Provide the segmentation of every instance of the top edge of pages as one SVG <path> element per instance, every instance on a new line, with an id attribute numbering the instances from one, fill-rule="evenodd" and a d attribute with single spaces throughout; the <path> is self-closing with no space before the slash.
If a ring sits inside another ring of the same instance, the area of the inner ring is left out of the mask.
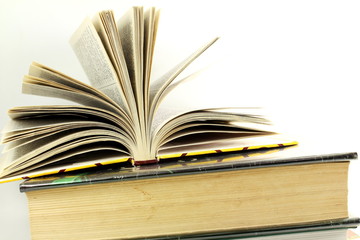
<path id="1" fill-rule="evenodd" d="M 15 107 L 8 111 L 11 121 L 3 131 L 2 140 L 4 147 L 0 163 L 0 182 L 29 178 L 68 171 L 127 161 L 131 161 L 135 165 L 154 163 L 162 159 L 195 155 L 199 155 L 296 145 L 298 143 L 272 131 L 271 123 L 260 114 L 257 108 L 222 108 L 198 109 L 172 116 L 162 115 L 158 108 L 168 94 L 191 75 L 181 79 L 177 79 L 180 73 L 205 51 L 216 42 L 218 38 L 213 39 L 172 68 L 158 79 L 150 79 L 159 19 L 159 10 L 155 8 L 132 7 L 116 22 L 113 11 L 101 11 L 92 18 L 86 18 L 70 39 L 70 43 L 91 84 L 85 84 L 47 66 L 34 62 L 30 66 L 29 73 L 23 78 L 23 93 L 65 99 L 76 103 L 76 105 L 50 105 Z"/>

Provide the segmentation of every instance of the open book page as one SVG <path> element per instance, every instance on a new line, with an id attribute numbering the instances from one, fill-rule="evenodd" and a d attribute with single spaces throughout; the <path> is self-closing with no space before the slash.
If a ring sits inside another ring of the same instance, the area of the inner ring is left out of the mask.
<path id="1" fill-rule="evenodd" d="M 71 88 L 64 85 L 53 82 L 43 79 L 37 78 L 30 76 L 25 76 L 23 80 L 23 93 L 34 95 L 42 96 L 59 98 L 69 100 L 84 105 L 96 108 L 100 108 L 105 109 L 112 112 L 116 112 L 118 110 L 114 106 L 103 100 L 93 96 L 93 95 L 83 92 L 82 92 L 77 89 Z"/>
<path id="2" fill-rule="evenodd" d="M 20 147 L 25 150 L 21 152 L 26 153 L 32 151 L 36 151 L 38 156 L 43 153 L 40 151 L 49 151 L 35 147 L 44 145 L 39 143 L 44 140 L 46 144 L 50 141 L 51 147 L 51 152 L 56 155 L 60 152 L 54 152 L 55 145 L 59 147 L 57 151 L 62 151 L 61 144 L 70 144 L 75 141 L 75 136 L 79 136 L 83 139 L 89 138 L 94 139 L 94 136 L 89 136 L 90 131 L 97 130 L 98 136 L 103 142 L 107 136 L 111 136 L 112 141 L 108 139 L 110 143 L 116 141 L 119 149 L 124 148 L 129 149 L 134 148 L 134 133 L 131 128 L 127 127 L 117 116 L 108 111 L 82 106 L 34 106 L 30 107 L 13 108 L 9 112 L 9 116 L 16 120 L 4 134 L 3 141 L 7 141 L 12 140 L 4 150 L 12 150 L 18 153 L 8 154 L 9 159 L 13 159 L 10 161 L 25 161 L 22 154 L 18 155 Z M 60 141 L 50 140 L 49 137 L 55 137 Z M 92 146 L 88 146 L 88 151 L 92 151 Z M 26 155 L 26 158 L 32 158 L 32 155 Z M 82 144 L 88 144 L 88 141 L 83 141 Z M 79 135 L 74 135 L 75 131 Z M 74 147 L 77 145 L 70 145 Z"/>
<path id="3" fill-rule="evenodd" d="M 144 107 L 143 102 L 143 94 L 144 90 L 143 77 L 143 49 L 144 39 L 143 35 L 144 31 L 143 7 L 133 7 L 125 13 L 118 21 L 117 24 L 118 30 L 123 48 L 131 84 L 131 88 L 135 96 L 137 105 L 139 111 L 142 111 Z"/>
<path id="4" fill-rule="evenodd" d="M 20 119 L 12 122 L 10 128 L 10 132 L 5 133 L 4 140 L 13 140 L 4 150 L 4 156 L 6 156 L 6 162 L 0 170 L 0 177 L 25 169 L 29 170 L 37 167 L 54 163 L 79 154 L 89 153 L 95 151 L 111 150 L 123 154 L 131 155 L 128 149 L 134 149 L 134 144 L 133 137 L 121 128 L 116 116 L 112 116 L 109 112 L 93 110 L 91 108 L 71 106 L 50 106 L 48 109 L 44 106 L 13 109 L 9 114 L 11 117 Z M 58 115 L 55 121 L 50 119 Z M 99 121 L 102 117 L 103 121 Z"/>
<path id="5" fill-rule="evenodd" d="M 199 110 L 185 113 L 174 118 L 162 125 L 155 131 L 153 143 L 155 147 L 159 147 L 169 141 L 178 137 L 200 133 L 205 133 L 222 132 L 226 133 L 233 132 L 237 132 L 243 134 L 244 132 L 253 133 L 261 133 L 263 134 L 272 132 L 268 126 L 268 121 L 259 116 L 255 115 L 241 113 L 237 113 L 234 109 L 232 114 L 230 109 L 209 109 L 205 110 Z M 226 110 L 230 112 L 225 112 Z"/>
<path id="6" fill-rule="evenodd" d="M 82 147 L 86 148 L 90 145 L 104 143 L 108 148 L 112 147 L 114 150 L 124 152 L 121 148 L 115 146 L 125 142 L 121 137 L 121 135 L 116 134 L 114 131 L 102 129 L 92 129 L 86 131 L 86 137 L 84 137 L 84 132 L 81 130 L 71 130 L 70 133 L 62 131 L 56 134 L 48 135 L 46 137 L 38 139 L 32 142 L 29 142 L 12 150 L 5 152 L 5 155 L 10 159 L 15 159 L 4 169 L 2 174 L 8 174 L 10 170 L 12 172 L 24 169 L 28 169 L 32 166 L 46 159 L 48 165 L 50 163 L 48 159 L 53 156 L 57 156 L 59 154 Z M 93 148 L 86 150 L 92 152 Z M 33 147 L 37 145 L 37 149 Z"/>
<path id="7" fill-rule="evenodd" d="M 195 112 L 198 114 L 204 113 L 208 115 L 208 110 L 216 113 L 208 118 L 216 120 L 216 114 L 218 113 L 223 114 L 221 113 L 232 115 L 240 115 L 257 117 L 261 117 L 261 121 L 264 123 L 269 123 L 268 120 L 265 120 L 266 114 L 264 110 L 260 108 L 250 108 L 252 107 L 246 108 L 247 107 L 241 108 L 228 108 L 226 107 L 210 109 L 210 108 L 205 109 L 201 107 L 196 107 L 189 105 L 177 104 L 172 102 L 171 101 L 169 105 L 167 102 L 159 107 L 157 114 L 155 114 L 153 121 L 152 137 L 158 134 L 159 129 L 165 125 L 171 128 L 172 124 L 171 122 L 177 119 L 181 116 L 185 114 L 190 113 L 191 114 Z M 169 86 L 170 89 L 176 83 Z M 179 97 L 182 98 L 182 96 Z"/>
<path id="8" fill-rule="evenodd" d="M 35 136 L 38 130 L 46 131 L 47 128 L 52 132 L 51 126 L 56 125 L 60 125 L 64 124 L 66 125 L 73 122 L 79 121 L 84 119 L 79 118 L 75 117 L 70 117 L 65 120 L 62 118 L 46 118 L 40 119 L 36 118 L 33 120 L 25 120 L 27 121 L 16 119 L 12 119 L 4 128 L 2 132 L 2 136 L 1 141 L 2 143 L 6 143 L 11 141 L 15 141 L 24 137 L 29 136 Z"/>
<path id="9" fill-rule="evenodd" d="M 29 70 L 30 76 L 25 76 L 23 83 L 23 92 L 25 93 L 43 96 L 53 97 L 57 97 L 79 103 L 84 105 L 107 110 L 117 115 L 118 118 L 128 126 L 128 128 L 131 128 L 131 117 L 111 99 L 106 95 L 91 86 L 88 85 L 69 77 L 57 71 L 37 63 L 32 63 Z"/>
<path id="10" fill-rule="evenodd" d="M 116 73 L 122 92 L 125 96 L 126 101 L 128 105 L 131 114 L 131 118 L 134 120 L 134 124 L 138 122 L 138 112 L 136 104 L 135 97 L 133 92 L 126 61 L 124 54 L 121 40 L 115 21 L 114 16 L 112 11 L 102 11 L 97 14 L 93 19 L 94 26 L 98 33 L 106 51 L 111 61 Z"/>
<path id="11" fill-rule="evenodd" d="M 47 82 L 55 82 L 59 84 L 64 85 L 72 89 L 77 92 L 81 93 L 83 92 L 89 96 L 93 96 L 93 98 L 98 100 L 104 102 L 104 101 L 112 106 L 114 113 L 120 114 L 120 117 L 129 118 L 122 108 L 119 107 L 113 100 L 103 93 L 89 85 L 72 78 L 60 72 L 38 63 L 33 62 L 30 66 L 29 71 L 29 76 L 37 78 L 41 78 Z"/>
<path id="12" fill-rule="evenodd" d="M 34 125 L 38 124 L 35 122 L 43 118 L 69 118 L 76 117 L 81 118 L 84 120 L 93 119 L 96 121 L 107 122 L 122 129 L 134 140 L 134 132 L 129 122 L 124 121 L 115 114 L 111 112 L 104 109 L 97 108 L 93 108 L 88 106 L 78 106 L 56 105 L 52 105 L 50 106 L 38 106 L 16 107 L 9 110 L 8 115 L 13 119 L 23 119 L 30 122 L 30 124 Z"/>
<path id="13" fill-rule="evenodd" d="M 55 121 L 52 119 L 37 119 L 37 121 L 26 121 L 26 125 L 23 120 L 14 120 L 11 128 L 15 130 L 4 133 L 3 139 L 3 143 L 9 142 L 2 151 L 5 152 L 11 150 L 24 145 L 52 135 L 58 134 L 62 132 L 70 134 L 71 131 L 78 130 L 85 132 L 90 129 L 104 129 L 113 131 L 119 134 L 119 136 L 123 138 L 125 142 L 131 142 L 131 137 L 122 129 L 111 124 L 105 122 L 93 121 L 86 120 L 79 118 L 74 118 L 58 118 L 63 121 Z M 29 122 L 36 123 L 30 126 Z M 41 125 L 38 125 L 38 122 L 41 122 Z M 25 128 L 24 125 L 29 126 Z"/>
<path id="14" fill-rule="evenodd" d="M 215 139 L 215 138 L 209 140 L 208 136 L 203 138 L 200 136 L 196 139 L 200 141 L 198 141 L 196 144 L 184 141 L 180 144 L 171 142 L 161 147 L 159 151 L 159 158 L 162 159 L 178 157 L 183 156 L 197 156 L 205 154 L 209 154 L 223 152 L 227 152 L 257 149 L 264 148 L 270 148 L 282 146 L 292 146 L 298 144 L 291 137 L 279 134 L 280 135 L 265 135 L 267 136 L 259 135 L 242 137 L 240 136 L 228 137 Z"/>
<path id="15" fill-rule="evenodd" d="M 210 137 L 221 138 L 220 132 L 224 136 L 231 137 L 232 134 L 236 134 L 239 136 L 246 136 L 259 135 L 270 134 L 270 131 L 265 131 L 260 124 L 253 123 L 247 122 L 239 124 L 234 124 L 231 122 L 219 122 L 215 120 L 209 120 L 205 121 L 196 121 L 181 125 L 173 129 L 168 129 L 168 131 L 162 134 L 159 138 L 160 145 L 164 145 L 168 142 L 181 138 L 187 137 L 188 136 L 195 137 L 199 135 L 207 135 Z M 192 138 L 191 141 L 195 140 L 197 138 Z"/>
<path id="16" fill-rule="evenodd" d="M 101 162 L 103 158 L 106 158 L 111 155 L 113 160 L 123 158 L 127 156 L 128 157 L 130 153 L 123 153 L 118 149 L 114 147 L 102 145 L 100 140 L 100 143 L 96 144 L 97 139 L 94 139 L 90 150 L 86 146 L 74 148 L 50 157 L 46 158 L 46 161 L 39 161 L 25 167 L 21 166 L 19 168 L 15 168 L 11 173 L 6 173 L 7 169 L 0 174 L 5 174 L 0 178 L 7 178 L 15 176 L 28 175 L 45 169 L 57 167 L 57 171 L 54 173 L 61 172 L 69 166 L 77 164 L 77 169 L 72 170 L 77 170 L 85 168 L 93 167 L 95 166 L 88 166 L 91 165 L 88 158 L 94 159 L 96 153 L 97 155 L 97 165 Z M 48 173 L 44 175 L 48 175 Z"/>
<path id="17" fill-rule="evenodd" d="M 145 122 L 147 125 L 151 123 L 149 120 L 150 102 L 149 90 L 150 92 L 150 80 L 154 54 L 155 45 L 160 14 L 160 10 L 156 10 L 155 6 L 145 10 L 144 17 L 144 93 L 143 91 L 144 99 Z M 147 134 L 150 134 L 151 128 L 148 126 L 146 126 Z"/>
<path id="18" fill-rule="evenodd" d="M 178 139 L 180 138 L 184 140 L 186 136 L 190 136 L 187 140 L 190 144 L 194 144 L 198 141 L 197 136 L 203 136 L 208 135 L 204 138 L 210 138 L 210 135 L 218 137 L 221 136 L 216 132 L 223 132 L 229 138 L 234 136 L 257 135 L 271 134 L 276 131 L 275 126 L 271 125 L 269 121 L 264 118 L 264 111 L 260 108 L 228 108 L 206 109 L 194 109 L 190 106 L 181 105 L 175 106 L 161 106 L 158 112 L 155 116 L 153 124 L 155 128 L 152 133 L 152 140 L 155 151 L 172 140 L 174 145 L 179 143 Z M 226 139 L 224 134 L 220 139 Z"/>
<path id="19" fill-rule="evenodd" d="M 60 84 L 65 85 L 71 88 L 76 89 L 80 92 L 85 92 L 90 94 L 97 98 L 101 99 L 109 103 L 118 109 L 119 114 L 123 115 L 125 114 L 121 108 L 110 98 L 106 95 L 100 91 L 93 87 L 64 74 L 39 63 L 33 62 L 29 68 L 29 74 L 30 76 L 47 80 L 59 83 Z"/>
<path id="20" fill-rule="evenodd" d="M 87 18 L 71 38 L 70 43 L 79 60 L 91 83 L 96 88 L 103 92 L 117 103 L 127 112 L 129 112 L 129 106 L 119 83 L 118 77 L 98 34 L 90 19 Z"/>
<path id="21" fill-rule="evenodd" d="M 222 143 L 221 146 L 226 146 L 228 147 L 232 145 L 234 141 L 240 141 L 238 140 L 244 141 L 244 138 L 263 137 L 265 135 L 258 132 L 251 133 L 246 131 L 242 132 L 231 132 L 225 133 L 227 132 L 211 132 L 211 134 L 208 134 L 205 132 L 202 134 L 186 135 L 166 143 L 160 147 L 161 151 L 172 149 L 170 150 L 179 149 L 185 149 L 185 148 L 194 150 L 207 148 L 209 150 L 217 150 L 221 148 L 214 148 L 214 144 L 221 143 L 219 142 L 225 141 L 226 143 Z M 191 140 L 197 140 L 195 141 L 189 141 Z M 185 151 L 181 153 L 188 152 Z"/>
<path id="22" fill-rule="evenodd" d="M 206 50 L 219 39 L 217 38 L 216 38 L 211 41 L 192 54 L 187 58 L 183 60 L 183 61 L 166 73 L 156 81 L 150 86 L 150 101 L 151 105 L 150 110 L 150 117 L 148 118 L 152 119 L 162 99 L 162 96 L 165 91 L 177 76 L 190 64 Z"/>
<path id="23" fill-rule="evenodd" d="M 156 112 L 153 116 L 152 123 L 150 131 L 150 135 L 153 136 L 156 132 L 159 126 L 164 124 L 175 117 L 187 112 L 202 109 L 195 106 L 185 105 L 178 102 L 169 102 L 165 101 L 163 105 L 162 103 L 164 98 L 170 93 L 178 86 L 188 81 L 193 79 L 200 74 L 200 70 L 170 84 L 164 91 L 162 95 L 160 96 L 159 101 L 159 106 Z M 184 97 L 182 95 L 178 97 L 181 99 Z"/>
<path id="24" fill-rule="evenodd" d="M 149 29 L 149 23 L 144 24 L 144 14 L 143 7 L 133 7 L 123 15 L 118 21 L 118 29 L 123 47 L 133 91 L 135 95 L 139 119 L 139 124 L 140 130 L 137 141 L 140 143 L 139 148 L 136 152 L 144 154 L 138 154 L 137 158 L 145 159 L 149 155 L 150 143 L 148 118 L 147 113 L 148 115 L 148 88 L 146 88 L 149 84 L 149 79 L 145 77 L 146 73 L 143 71 L 152 67 L 144 65 L 149 61 L 143 57 L 148 57 L 145 51 L 148 47 L 149 42 L 153 41 L 147 37 L 154 35 L 150 31 L 154 31 L 154 28 Z M 145 32 L 148 36 L 143 36 Z M 146 16 L 147 21 L 150 19 Z"/>
<path id="25" fill-rule="evenodd" d="M 165 101 L 164 104 L 160 105 L 157 112 L 154 116 L 152 120 L 152 122 L 151 137 L 154 138 L 157 133 L 157 132 L 161 127 L 162 126 L 173 119 L 181 115 L 191 111 L 202 110 L 197 108 L 194 109 L 193 106 L 188 105 L 178 104 L 171 102 L 169 103 Z M 177 85 L 176 83 L 169 85 L 168 89 L 175 85 Z M 180 98 L 181 100 L 181 95 Z"/>

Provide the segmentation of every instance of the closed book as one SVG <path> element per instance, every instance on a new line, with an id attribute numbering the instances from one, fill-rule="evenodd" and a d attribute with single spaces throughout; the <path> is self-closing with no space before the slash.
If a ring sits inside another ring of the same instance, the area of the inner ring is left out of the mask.
<path id="1" fill-rule="evenodd" d="M 192 157 L 170 160 L 164 163 L 138 167 L 117 165 L 85 171 L 32 179 L 24 182 L 21 186 L 21 191 L 26 192 L 29 204 L 31 231 L 33 239 L 49 239 L 49 234 L 56 239 L 125 239 L 190 236 L 207 234 L 252 231 L 259 229 L 284 228 L 302 225 L 310 225 L 328 223 L 348 218 L 347 196 L 348 168 L 350 160 L 357 158 L 357 154 L 353 152 L 317 154 L 299 147 L 257 150 L 244 153 L 221 154 L 210 156 Z"/>

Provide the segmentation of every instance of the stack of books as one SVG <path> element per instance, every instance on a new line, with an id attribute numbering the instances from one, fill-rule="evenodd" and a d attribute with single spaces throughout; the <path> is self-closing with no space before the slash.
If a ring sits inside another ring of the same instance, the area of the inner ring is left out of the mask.
<path id="1" fill-rule="evenodd" d="M 86 19 L 71 39 L 71 44 L 93 86 L 87 85 L 53 69 L 38 63 L 31 64 L 29 75 L 24 77 L 23 92 L 32 94 L 64 98 L 82 105 L 17 107 L 9 110 L 9 116 L 13 119 L 3 134 L 2 142 L 6 144 L 0 165 L 0 182 L 28 179 L 19 187 L 28 197 L 32 239 L 265 239 L 350 239 L 349 228 L 357 228 L 360 219 L 348 215 L 348 169 L 350 161 L 357 158 L 356 152 L 314 152 L 292 140 L 275 133 L 267 119 L 259 114 L 258 109 L 236 109 L 232 108 L 198 109 L 188 112 L 172 112 L 167 115 L 158 111 L 159 106 L 170 91 L 193 75 L 175 81 L 182 71 L 218 39 L 213 39 L 154 82 L 150 81 L 151 69 L 160 12 L 154 8 L 133 7 L 116 23 L 112 11 L 102 11 L 92 19 Z"/>

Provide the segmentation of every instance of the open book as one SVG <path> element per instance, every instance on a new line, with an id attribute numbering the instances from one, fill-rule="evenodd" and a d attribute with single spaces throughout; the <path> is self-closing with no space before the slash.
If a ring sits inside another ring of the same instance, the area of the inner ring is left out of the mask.
<path id="1" fill-rule="evenodd" d="M 256 113 L 256 109 L 199 109 L 173 116 L 162 116 L 157 110 L 167 94 L 187 78 L 174 81 L 182 71 L 218 39 L 213 39 L 158 79 L 150 81 L 152 62 L 160 12 L 154 8 L 133 7 L 116 22 L 112 11 L 101 11 L 92 19 L 86 19 L 72 37 L 70 42 L 89 79 L 92 86 L 83 83 L 39 63 L 32 63 L 28 74 L 23 79 L 23 93 L 61 98 L 78 103 L 78 105 L 38 106 L 18 107 L 10 109 L 8 113 L 12 120 L 3 133 L 2 142 L 6 143 L 0 164 L 0 179 L 17 179 L 21 177 L 29 177 L 131 160 L 135 164 L 153 163 L 165 158 L 214 153 L 222 151 L 234 151 L 297 144 L 267 137 L 275 133 L 269 128 L 270 122 Z"/>

